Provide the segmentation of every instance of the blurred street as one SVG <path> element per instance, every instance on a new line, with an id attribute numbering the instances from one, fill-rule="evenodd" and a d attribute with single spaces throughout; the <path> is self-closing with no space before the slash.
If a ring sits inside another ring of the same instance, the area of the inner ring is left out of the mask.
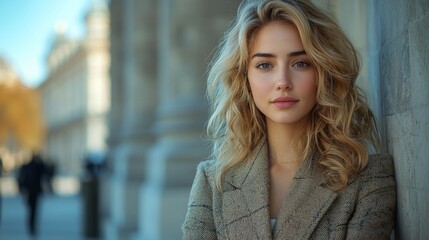
<path id="1" fill-rule="evenodd" d="M 41 199 L 39 207 L 39 220 L 38 225 L 39 233 L 36 239 L 41 240 L 77 240 L 86 239 L 81 236 L 82 222 L 82 217 L 81 198 L 79 194 L 65 195 L 44 194 Z M 27 214 L 22 197 L 18 194 L 6 194 L 2 196 L 1 205 L 0 240 L 31 240 L 27 232 L 26 219 Z"/>

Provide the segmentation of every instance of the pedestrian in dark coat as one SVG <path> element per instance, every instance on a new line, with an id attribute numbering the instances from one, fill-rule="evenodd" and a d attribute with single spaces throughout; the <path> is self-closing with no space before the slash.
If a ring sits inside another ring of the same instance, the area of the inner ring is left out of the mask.
<path id="1" fill-rule="evenodd" d="M 33 236 L 35 236 L 37 232 L 37 223 L 38 205 L 39 199 L 42 193 L 42 182 L 45 169 L 45 166 L 42 159 L 39 154 L 34 154 L 30 162 L 22 166 L 19 175 L 18 182 L 21 193 L 23 196 L 28 208 L 28 214 L 27 221 L 29 233 Z"/>

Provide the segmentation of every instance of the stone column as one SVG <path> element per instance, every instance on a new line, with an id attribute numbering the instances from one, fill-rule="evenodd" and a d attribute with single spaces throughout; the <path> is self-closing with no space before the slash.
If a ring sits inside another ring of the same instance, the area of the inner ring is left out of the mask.
<path id="1" fill-rule="evenodd" d="M 220 1 L 198 0 L 163 0 L 158 2 L 159 43 L 158 48 L 159 59 L 158 64 L 159 80 L 157 118 L 155 128 L 157 140 L 150 153 L 147 163 L 146 173 L 147 179 L 141 190 L 140 197 L 141 205 L 139 233 L 134 239 L 181 239 L 180 227 L 185 217 L 190 187 L 194 176 L 197 163 L 207 158 L 209 154 L 209 147 L 204 138 L 204 126 L 207 120 L 207 111 L 208 107 L 204 97 L 207 66 L 211 58 L 211 53 L 219 41 L 222 33 L 226 30 L 232 16 L 236 13 L 237 3 L 225 0 Z"/>
<path id="2" fill-rule="evenodd" d="M 111 99 L 111 106 L 109 112 L 109 135 L 107 141 L 109 149 L 105 168 L 101 177 L 100 185 L 100 206 L 101 230 L 100 234 L 102 239 L 107 239 L 110 233 L 109 229 L 114 225 L 114 202 L 111 196 L 112 196 L 114 192 L 112 188 L 114 181 L 114 171 L 115 153 L 121 141 L 121 129 L 122 111 L 124 103 L 123 74 L 124 55 L 122 49 L 124 39 L 122 13 L 125 10 L 122 2 L 118 0 L 112 0 L 109 5 L 110 19 L 110 50 L 111 58 L 110 75 L 111 87 L 110 91 Z"/>
<path id="3" fill-rule="evenodd" d="M 395 232 L 395 239 L 429 239 L 429 229 L 426 225 L 429 221 L 429 188 L 427 177 L 429 173 L 429 79 L 429 45 L 427 44 L 429 36 L 427 29 L 429 25 L 429 3 L 428 1 L 372 0 L 377 15 L 373 24 L 379 28 L 379 73 L 384 123 L 386 127 L 386 139 L 387 151 L 393 155 L 395 169 L 397 189 L 397 206 Z"/>
<path id="4" fill-rule="evenodd" d="M 118 33 L 120 37 L 117 53 L 122 61 L 117 69 L 117 79 L 111 80 L 121 87 L 111 93 L 115 96 L 117 90 L 121 91 L 118 96 L 121 103 L 113 113 L 112 120 L 116 120 L 116 125 L 110 127 L 114 135 L 116 126 L 120 129 L 116 134 L 116 143 L 111 147 L 112 169 L 110 181 L 110 219 L 105 223 L 103 239 L 129 239 L 131 234 L 137 230 L 138 224 L 138 215 L 140 211 L 139 196 L 139 189 L 145 177 L 145 159 L 154 139 L 152 128 L 157 91 L 156 86 L 157 62 L 156 47 L 156 25 L 154 14 L 150 15 L 156 9 L 149 5 L 151 1 L 126 0 L 128 1 L 111 1 L 113 19 L 122 23 L 118 25 L 124 29 Z M 117 7 L 121 11 L 115 13 L 113 7 Z M 114 68 L 112 63 L 112 78 L 114 77 Z M 111 36 L 113 41 L 118 36 Z M 112 53 L 115 46 L 112 44 Z"/>

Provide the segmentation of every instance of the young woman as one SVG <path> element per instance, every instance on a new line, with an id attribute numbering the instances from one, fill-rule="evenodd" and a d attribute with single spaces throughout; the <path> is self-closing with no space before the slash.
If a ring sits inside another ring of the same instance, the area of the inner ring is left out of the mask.
<path id="1" fill-rule="evenodd" d="M 359 69 L 356 51 L 336 23 L 310 3 L 304 0 L 286 1 L 246 1 L 240 6 L 236 20 L 226 35 L 212 64 L 208 79 L 208 96 L 213 109 L 208 125 L 208 131 L 214 142 L 212 160 L 202 162 L 198 168 L 191 192 L 186 220 L 183 226 L 183 239 L 388 239 L 394 224 L 396 196 L 392 158 L 387 155 L 368 155 L 367 146 L 377 147 L 378 133 L 374 118 L 355 82 Z"/>

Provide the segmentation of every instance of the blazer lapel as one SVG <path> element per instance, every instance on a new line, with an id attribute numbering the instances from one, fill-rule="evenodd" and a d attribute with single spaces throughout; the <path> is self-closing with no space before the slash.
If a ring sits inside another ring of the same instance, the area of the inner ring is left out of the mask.
<path id="1" fill-rule="evenodd" d="M 267 148 L 266 142 L 261 142 L 255 149 L 250 159 L 243 165 L 238 168 L 227 173 L 225 177 L 225 184 L 230 186 L 225 186 L 222 201 L 223 208 L 222 211 L 227 234 L 229 239 L 271 239 L 271 235 L 269 219 L 269 202 Z"/>
<path id="2" fill-rule="evenodd" d="M 282 204 L 275 227 L 273 239 L 309 239 L 314 230 L 325 213 L 334 201 L 337 196 L 337 193 L 327 188 L 323 184 L 322 173 L 321 169 L 312 157 L 304 161 L 293 180 L 291 187 Z"/>

